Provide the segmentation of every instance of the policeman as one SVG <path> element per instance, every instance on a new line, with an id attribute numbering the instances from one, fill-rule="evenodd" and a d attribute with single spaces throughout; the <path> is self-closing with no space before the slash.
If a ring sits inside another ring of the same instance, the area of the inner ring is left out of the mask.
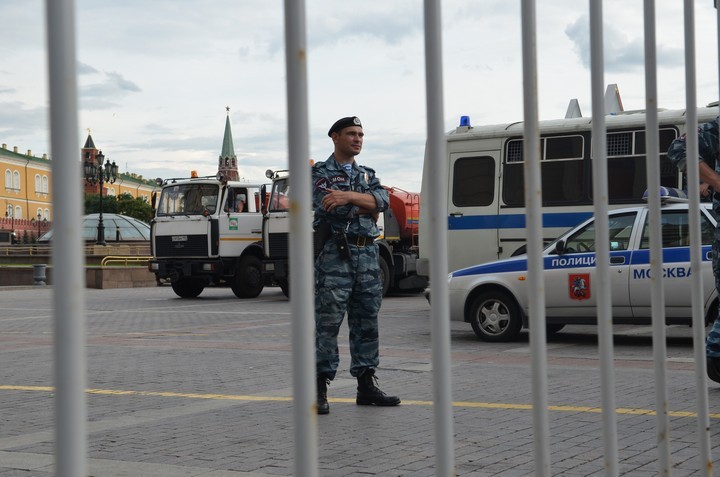
<path id="1" fill-rule="evenodd" d="M 394 406 L 400 404 L 399 397 L 387 395 L 376 386 L 375 369 L 379 363 L 378 313 L 382 298 L 382 284 L 378 258 L 378 246 L 373 240 L 380 234 L 376 224 L 379 213 L 387 209 L 389 204 L 389 194 L 381 185 L 373 169 L 358 165 L 354 159 L 362 150 L 364 133 L 359 118 L 353 116 L 340 119 L 333 124 L 328 133 L 334 144 L 334 153 L 325 161 L 314 164 L 312 171 L 314 219 L 313 227 L 320 239 L 321 249 L 315 263 L 316 370 L 317 376 L 317 414 L 328 414 L 327 385 L 335 377 L 339 361 L 337 337 L 344 316 L 347 311 L 351 360 L 350 372 L 358 381 L 356 405 Z"/>
<path id="2" fill-rule="evenodd" d="M 720 161 L 718 156 L 720 149 L 718 143 L 719 127 L 718 123 L 719 118 L 698 127 L 699 176 L 702 182 L 708 184 L 713 191 L 720 191 Z M 707 372 L 709 379 L 720 383 L 720 314 L 715 320 L 706 342 Z M 668 159 L 682 171 L 686 171 L 686 135 L 684 134 L 672 143 L 668 151 Z M 720 293 L 720 222 L 714 231 L 714 241 L 712 247 L 712 262 L 716 288 Z M 720 212 L 720 193 L 716 192 L 713 196 L 713 209 L 716 215 Z"/>

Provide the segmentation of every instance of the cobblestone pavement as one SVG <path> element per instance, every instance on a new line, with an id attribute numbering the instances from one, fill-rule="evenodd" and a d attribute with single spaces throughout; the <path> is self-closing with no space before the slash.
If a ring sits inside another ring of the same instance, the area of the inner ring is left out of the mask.
<path id="1" fill-rule="evenodd" d="M 293 474 L 292 390 L 289 303 L 278 289 L 270 289 L 254 300 L 237 300 L 229 290 L 206 290 L 198 300 L 180 300 L 167 287 L 87 291 L 88 435 L 88 471 L 92 476 L 284 476 Z M 318 417 L 320 476 L 435 476 L 429 306 L 421 295 L 386 298 L 381 311 L 381 367 L 378 371 L 381 388 L 404 399 L 402 405 L 391 409 L 354 405 L 355 384 L 348 371 L 347 327 L 341 333 L 341 369 L 329 389 L 331 414 Z M 455 466 L 459 476 L 530 476 L 534 474 L 530 349 L 526 333 L 515 343 L 495 344 L 478 342 L 468 324 L 453 322 L 451 328 Z M 52 290 L 48 288 L 0 289 L 0 476 L 46 477 L 53 474 Z M 569 327 L 549 339 L 548 362 L 552 476 L 604 476 L 599 361 L 594 327 Z M 658 476 L 651 333 L 648 327 L 616 327 L 615 366 L 618 442 L 621 475 Z M 691 330 L 685 327 L 669 327 L 667 359 L 673 476 L 702 476 L 699 459 Z M 720 386 L 709 385 L 713 454 L 720 454 Z"/>

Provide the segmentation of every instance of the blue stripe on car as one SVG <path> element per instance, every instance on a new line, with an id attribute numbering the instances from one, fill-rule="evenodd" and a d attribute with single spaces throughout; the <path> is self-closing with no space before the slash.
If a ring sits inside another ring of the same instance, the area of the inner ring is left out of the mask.
<path id="1" fill-rule="evenodd" d="M 527 271 L 527 258 L 511 259 L 479 265 L 459 270 L 452 273 L 453 277 Z M 595 266 L 596 258 L 594 253 L 554 255 L 544 256 L 544 270 L 571 268 L 586 268 Z M 611 266 L 650 265 L 650 250 L 629 251 L 614 251 L 610 253 L 611 257 L 624 257 L 623 263 L 611 263 Z M 663 263 L 666 264 L 690 261 L 690 247 L 678 247 L 663 249 Z M 710 261 L 711 246 L 702 246 L 702 261 Z"/>

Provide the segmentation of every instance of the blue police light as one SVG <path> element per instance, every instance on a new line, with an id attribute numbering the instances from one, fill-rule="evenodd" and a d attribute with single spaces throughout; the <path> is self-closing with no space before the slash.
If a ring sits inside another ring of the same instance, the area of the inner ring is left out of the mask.
<path id="1" fill-rule="evenodd" d="M 659 190 L 659 194 L 661 202 L 686 202 L 688 198 L 686 192 L 680 189 L 662 186 L 661 186 Z M 648 191 L 646 190 L 641 198 L 646 201 L 647 201 L 649 197 Z"/>
<path id="2" fill-rule="evenodd" d="M 460 127 L 471 127 L 470 118 L 469 116 L 461 116 L 460 121 Z"/>

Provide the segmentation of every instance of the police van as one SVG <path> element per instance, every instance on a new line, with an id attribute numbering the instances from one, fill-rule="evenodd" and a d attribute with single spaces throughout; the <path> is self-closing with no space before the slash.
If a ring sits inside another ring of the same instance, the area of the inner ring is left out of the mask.
<path id="1" fill-rule="evenodd" d="M 451 270 L 512 256 L 523 252 L 526 240 L 524 191 L 523 122 L 473 127 L 468 117 L 463 117 L 458 127 L 446 135 L 447 156 L 441 159 L 425 157 L 421 197 L 421 203 L 429 204 L 429 161 L 441 160 L 445 164 L 448 179 L 447 218 L 448 265 Z M 540 121 L 542 212 L 543 240 L 547 243 L 564 231 L 591 217 L 593 213 L 592 168 L 592 117 L 582 117 L 573 99 L 564 119 Z M 606 103 L 615 104 L 605 118 L 607 134 L 608 187 L 610 209 L 639 204 L 647 186 L 645 141 L 646 115 L 644 111 L 624 111 L 616 89 L 611 84 L 606 95 Z M 685 110 L 658 110 L 661 186 L 684 189 L 684 177 L 669 160 L 666 153 L 672 141 L 685 133 Z M 427 206 L 420 209 L 418 274 L 428 275 L 431 245 L 429 239 L 430 220 Z M 706 122 L 719 115 L 716 103 L 698 110 L 698 122 Z"/>
<path id="2" fill-rule="evenodd" d="M 509 341 L 515 339 L 523 327 L 528 327 L 529 305 L 527 274 L 527 255 L 519 256 L 469 267 L 452 272 L 448 277 L 451 319 L 469 322 L 478 338 L 487 341 Z M 597 302 L 596 293 L 595 218 L 590 218 L 563 234 L 543 250 L 547 329 L 549 333 L 558 332 L 565 324 L 596 324 Z M 649 210 L 646 204 L 613 210 L 609 213 L 610 271 L 613 322 L 617 324 L 649 324 L 651 320 L 651 280 L 649 240 Z M 683 192 L 662 187 L 661 230 L 663 253 L 663 281 L 667 324 L 691 324 L 691 275 L 697 272 L 690 267 L 690 232 L 687 200 L 682 200 Z M 717 296 L 712 270 L 711 251 L 716 221 L 709 203 L 701 203 L 700 215 L 702 251 L 703 301 L 706 322 L 712 322 L 717 315 Z"/>

